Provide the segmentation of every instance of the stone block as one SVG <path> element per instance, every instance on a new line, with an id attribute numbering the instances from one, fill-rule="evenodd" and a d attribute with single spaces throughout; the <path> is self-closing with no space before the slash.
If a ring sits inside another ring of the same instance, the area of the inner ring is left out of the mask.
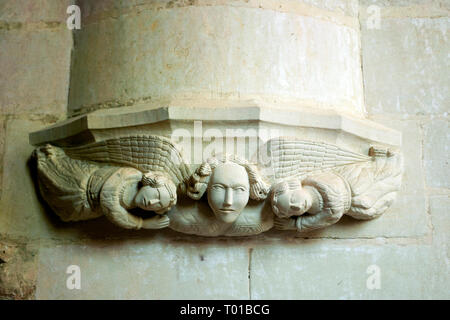
<path id="1" fill-rule="evenodd" d="M 3 167 L 4 143 L 5 145 L 5 133 L 6 121 L 4 117 L 0 116 L 0 197 L 1 199 L 2 185 Z"/>
<path id="2" fill-rule="evenodd" d="M 0 3 L 0 21 L 3 22 L 9 23 L 13 22 L 22 24 L 39 22 L 43 21 L 48 22 L 65 22 L 68 16 L 66 12 L 67 7 L 75 1 L 73 0 L 35 0 L 31 1 L 27 0 L 2 0 Z"/>
<path id="3" fill-rule="evenodd" d="M 82 11 L 83 16 L 89 18 L 90 21 L 97 21 L 106 17 L 115 15 L 119 12 L 135 11 L 139 12 L 146 9 L 158 10 L 196 6 L 218 6 L 241 7 L 253 8 L 260 10 L 276 10 L 282 12 L 303 13 L 304 15 L 325 16 L 344 16 L 357 17 L 358 13 L 358 0 L 336 0 L 332 1 L 326 0 L 298 0 L 294 1 L 286 0 L 277 1 L 267 0 L 174 0 L 135 0 L 123 1 L 105 0 L 101 1 L 79 0 L 78 3 Z"/>
<path id="4" fill-rule="evenodd" d="M 449 233 L 450 227 L 450 217 L 449 213 L 450 203 L 450 199 L 448 195 L 447 196 L 441 195 L 443 196 L 430 196 L 430 209 L 431 217 L 433 228 L 433 244 L 436 248 L 441 253 L 443 261 L 448 261 L 450 254 L 450 237 Z"/>
<path id="5" fill-rule="evenodd" d="M 239 245 L 218 244 L 214 245 L 195 243 L 166 243 L 141 240 L 137 242 L 128 241 L 122 242 L 108 242 L 89 243 L 85 245 L 60 245 L 41 249 L 40 254 L 36 299 L 248 299 L 248 249 Z M 66 286 L 67 277 L 66 270 L 69 265 L 78 265 L 81 272 L 81 289 L 68 290 Z"/>
<path id="6" fill-rule="evenodd" d="M 71 31 L 64 27 L 50 29 L 40 29 L 29 32 L 17 30 L 7 31 L 0 30 L 0 69 L 2 73 L 0 80 L 0 113 L 5 114 L 40 113 L 63 114 L 66 110 L 69 80 L 70 57 L 72 45 Z"/>
<path id="7" fill-rule="evenodd" d="M 448 75 L 450 66 L 448 60 L 447 54 L 450 50 L 450 46 L 446 32 L 449 22 L 449 17 L 437 17 L 432 19 L 403 17 L 398 19 L 384 18 L 381 14 L 380 29 L 368 29 L 364 19 L 360 20 L 362 28 L 361 36 L 366 105 L 371 114 L 391 113 L 396 114 L 441 114 L 448 111 L 448 101 L 450 101 Z"/>
<path id="8" fill-rule="evenodd" d="M 354 27 L 293 13 L 244 7 L 222 6 L 189 6 L 164 10 L 149 10 L 133 11 L 122 15 L 118 13 L 87 25 L 74 34 L 76 45 L 73 57 L 69 103 L 69 112 L 74 114 L 114 106 L 133 105 L 138 102 L 159 101 L 163 104 L 174 99 L 190 99 L 194 105 L 205 99 L 215 99 L 229 101 L 244 101 L 258 98 L 266 102 L 275 102 L 283 106 L 291 106 L 294 102 L 311 108 L 339 110 L 362 115 L 362 80 L 361 75 L 358 30 Z M 273 47 L 266 43 L 279 43 Z"/>
<path id="9" fill-rule="evenodd" d="M 433 18 L 447 15 L 450 8 L 448 1 L 444 0 L 359 0 L 360 17 L 365 18 L 372 12 L 366 9 L 371 6 L 377 6 L 381 9 L 382 17 L 399 18 L 405 18 L 422 17 Z"/>
<path id="10" fill-rule="evenodd" d="M 34 148 L 28 144 L 28 132 L 49 125 L 49 123 L 44 123 L 37 121 L 12 119 L 7 121 L 6 126 L 5 150 L 3 162 L 3 188 L 2 197 L 0 201 L 1 206 L 0 219 L 0 234 L 4 235 L 8 235 L 14 238 L 21 237 L 31 239 L 56 237 L 57 233 L 67 236 L 71 233 L 65 228 L 58 228 L 52 213 L 47 211 L 38 197 L 29 161 L 32 152 Z"/>
<path id="11" fill-rule="evenodd" d="M 450 134 L 448 118 L 443 119 L 434 119 L 424 124 L 424 167 L 425 169 L 427 186 L 438 188 L 450 188 L 450 167 L 449 162 L 450 156 L 450 152 L 449 148 L 450 144 Z"/>
<path id="12" fill-rule="evenodd" d="M 10 241 L 4 240 L 0 240 L 0 299 L 13 299 L 17 300 L 24 299 L 33 299 L 35 294 L 38 256 L 38 247 L 33 244 L 20 244 Z"/>
<path id="13" fill-rule="evenodd" d="M 402 181 L 402 193 L 410 195 L 424 195 L 425 185 L 424 183 L 425 175 L 423 168 L 422 160 L 424 151 L 422 149 L 422 139 L 423 141 L 421 123 L 417 120 L 392 119 L 382 116 L 377 117 L 372 117 L 372 120 L 388 127 L 398 129 L 402 134 L 402 144 L 400 150 L 403 154 L 404 160 L 404 173 Z"/>
<path id="14" fill-rule="evenodd" d="M 448 289 L 450 278 L 447 265 L 430 245 L 412 245 L 404 246 L 381 243 L 377 245 L 370 245 L 355 241 L 322 241 L 306 241 L 295 244 L 271 245 L 257 247 L 252 251 L 250 271 L 250 290 L 252 299 L 391 299 L 449 299 L 450 295 Z M 379 271 L 379 289 L 371 282 Z"/>

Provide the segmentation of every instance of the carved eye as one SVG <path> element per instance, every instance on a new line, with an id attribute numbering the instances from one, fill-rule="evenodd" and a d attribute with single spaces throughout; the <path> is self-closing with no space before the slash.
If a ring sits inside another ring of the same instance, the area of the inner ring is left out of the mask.
<path id="1" fill-rule="evenodd" d="M 234 190 L 236 190 L 240 192 L 244 192 L 247 190 L 243 187 L 235 187 Z"/>
<path id="2" fill-rule="evenodd" d="M 212 186 L 212 190 L 220 190 L 225 188 L 222 186 L 222 185 L 216 184 Z"/>

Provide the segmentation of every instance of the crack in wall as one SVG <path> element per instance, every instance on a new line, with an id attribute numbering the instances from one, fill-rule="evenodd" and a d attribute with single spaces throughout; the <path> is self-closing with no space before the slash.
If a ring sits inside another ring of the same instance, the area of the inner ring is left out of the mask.
<path id="1" fill-rule="evenodd" d="M 253 248 L 249 248 L 248 253 L 249 256 L 248 261 L 248 294 L 249 300 L 252 300 L 252 293 L 251 288 L 252 290 L 251 276 L 251 272 L 252 256 Z"/>
<path id="2" fill-rule="evenodd" d="M 31 31 L 35 31 L 45 29 L 55 29 L 65 25 L 65 23 L 58 21 L 42 21 L 29 23 L 15 22 L 1 21 L 0 19 L 0 31 L 4 30 L 9 31 L 16 30 Z"/>

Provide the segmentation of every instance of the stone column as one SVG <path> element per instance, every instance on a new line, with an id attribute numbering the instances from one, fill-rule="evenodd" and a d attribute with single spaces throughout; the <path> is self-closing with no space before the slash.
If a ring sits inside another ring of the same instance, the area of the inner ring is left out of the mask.
<path id="1" fill-rule="evenodd" d="M 331 110 L 352 114 L 360 117 L 364 115 L 360 52 L 360 43 L 357 1 L 334 1 L 328 2 L 256 0 L 246 1 L 202 0 L 194 1 L 143 0 L 139 1 L 81 1 L 83 24 L 81 31 L 75 32 L 75 38 L 68 111 L 70 116 L 104 108 L 144 105 L 158 107 L 167 105 L 204 106 L 213 108 L 217 106 L 238 106 L 250 101 L 279 108 L 299 108 Z"/>

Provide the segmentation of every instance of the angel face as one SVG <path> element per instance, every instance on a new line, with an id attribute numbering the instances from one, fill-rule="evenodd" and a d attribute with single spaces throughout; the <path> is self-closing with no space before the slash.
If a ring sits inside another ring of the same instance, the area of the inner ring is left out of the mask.
<path id="1" fill-rule="evenodd" d="M 292 182 L 283 182 L 275 186 L 273 191 L 271 200 L 273 212 L 280 218 L 287 218 L 293 216 L 299 216 L 310 210 L 313 203 L 313 197 L 308 189 L 303 188 L 299 182 Z"/>
<path id="2" fill-rule="evenodd" d="M 208 196 L 208 202 L 216 217 L 222 221 L 228 223 L 234 222 L 238 217 L 247 204 L 249 199 L 249 179 L 246 170 L 241 166 L 235 163 L 225 163 L 215 168 L 210 179 L 207 192 Z"/>
<path id="3" fill-rule="evenodd" d="M 153 211 L 158 214 L 162 214 L 166 212 L 173 206 L 176 201 L 176 197 L 174 200 L 173 191 L 167 186 L 155 187 L 147 186 L 143 186 L 137 193 L 134 201 L 136 206 L 144 210 Z"/>

